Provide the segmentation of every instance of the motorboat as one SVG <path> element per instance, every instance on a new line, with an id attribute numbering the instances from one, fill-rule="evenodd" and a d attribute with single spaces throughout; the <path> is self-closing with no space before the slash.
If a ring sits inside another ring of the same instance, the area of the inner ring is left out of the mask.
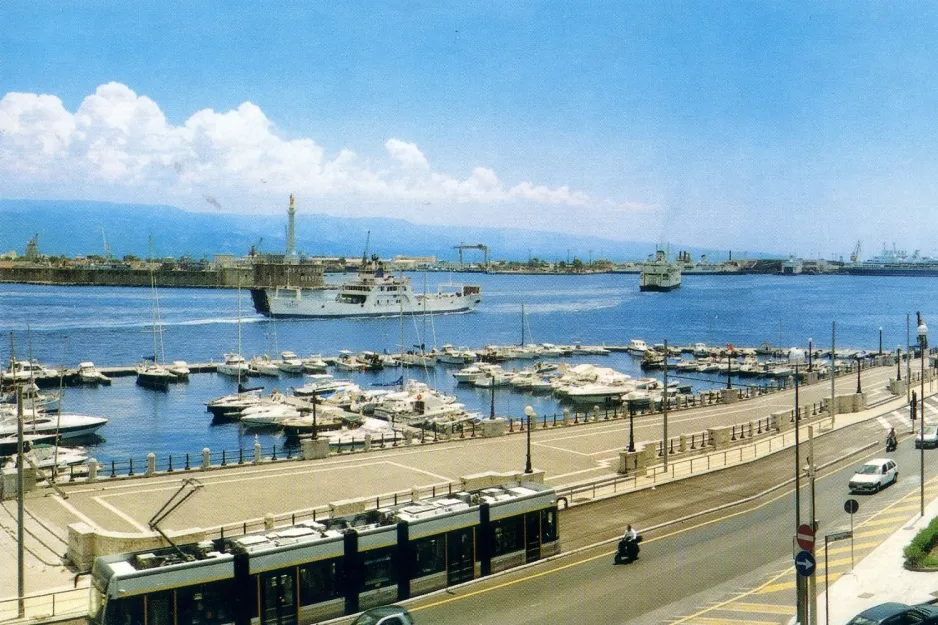
<path id="1" fill-rule="evenodd" d="M 84 437 L 95 433 L 108 422 L 107 418 L 86 415 L 49 413 L 40 413 L 24 421 L 24 431 L 30 434 L 51 435 L 57 435 L 63 440 Z M 15 436 L 17 432 L 16 416 L 12 414 L 4 418 L 0 418 L 0 437 Z"/>
<path id="2" fill-rule="evenodd" d="M 249 374 L 258 375 L 268 377 L 279 378 L 281 372 L 278 361 L 272 360 L 267 354 L 253 358 L 248 365 L 250 370 Z"/>
<path id="3" fill-rule="evenodd" d="M 239 378 L 248 376 L 250 372 L 250 368 L 244 357 L 237 353 L 225 353 L 223 363 L 217 364 L 216 371 L 220 374 Z"/>
<path id="4" fill-rule="evenodd" d="M 260 393 L 264 387 L 248 388 L 240 387 L 237 393 L 227 395 L 205 403 L 206 409 L 212 413 L 215 419 L 237 419 L 243 409 L 253 406 L 258 405 L 261 401 Z"/>
<path id="5" fill-rule="evenodd" d="M 302 360 L 303 371 L 311 374 L 326 374 L 327 372 L 328 365 L 321 355 L 315 354 L 303 359 Z"/>
<path id="6" fill-rule="evenodd" d="M 191 372 L 185 360 L 175 360 L 170 364 L 166 366 L 167 370 L 174 375 L 177 381 L 187 381 Z"/>
<path id="7" fill-rule="evenodd" d="M 293 351 L 284 351 L 280 353 L 281 358 L 277 365 L 280 371 L 289 375 L 296 375 L 304 372 L 304 363 Z"/>
<path id="8" fill-rule="evenodd" d="M 57 410 L 60 405 L 61 397 L 59 393 L 55 393 L 47 394 L 41 393 L 39 387 L 33 383 L 28 383 L 20 386 L 22 387 L 23 405 L 24 411 L 37 412 L 35 411 L 45 412 Z M 18 393 L 16 388 L 15 388 L 0 396 L 0 404 L 8 404 L 15 405 L 18 401 L 17 397 Z"/>
<path id="9" fill-rule="evenodd" d="M 631 355 L 636 356 L 642 356 L 649 348 L 645 341 L 641 339 L 631 339 L 629 344 L 626 349 Z"/>
<path id="10" fill-rule="evenodd" d="M 25 453 L 27 464 L 41 470 L 56 468 L 61 470 L 66 469 L 70 466 L 84 464 L 88 459 L 88 455 L 83 448 L 59 446 L 47 443 L 26 443 L 28 449 Z M 17 455 L 11 455 L 7 462 L 7 466 L 11 468 L 17 468 Z"/>
<path id="11" fill-rule="evenodd" d="M 137 366 L 137 376 L 136 381 L 137 385 L 154 390 L 168 390 L 169 385 L 177 381 L 177 377 L 172 373 L 164 365 L 153 362 L 146 362 Z"/>
<path id="12" fill-rule="evenodd" d="M 458 384 L 473 384 L 476 379 L 485 375 L 484 369 L 478 365 L 471 365 L 453 373 L 454 378 Z"/>
<path id="13" fill-rule="evenodd" d="M 77 378 L 80 383 L 86 385 L 110 385 L 113 381 L 97 369 L 93 362 L 89 361 L 79 362 Z"/>
<path id="14" fill-rule="evenodd" d="M 444 345 L 441 352 L 437 357 L 438 363 L 449 365 L 467 365 L 475 362 L 477 358 L 477 354 L 473 351 L 466 347 L 462 347 L 456 348 L 451 345 Z"/>
<path id="15" fill-rule="evenodd" d="M 12 360 L 9 369 L 3 373 L 0 379 L 4 385 L 17 384 L 31 382 L 42 387 L 55 385 L 59 383 L 60 372 L 56 369 L 48 368 L 40 364 L 34 360 L 27 361 L 19 360 Z"/>
<path id="16" fill-rule="evenodd" d="M 351 380 L 345 379 L 337 379 L 329 374 L 311 374 L 306 376 L 306 384 L 293 388 L 293 394 L 298 397 L 306 397 L 314 395 L 324 395 L 329 394 L 341 388 L 355 384 Z"/>

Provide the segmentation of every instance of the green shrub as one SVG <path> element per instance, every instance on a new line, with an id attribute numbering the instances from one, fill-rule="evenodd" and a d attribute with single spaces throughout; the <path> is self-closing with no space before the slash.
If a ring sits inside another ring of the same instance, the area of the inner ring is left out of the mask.
<path id="1" fill-rule="evenodd" d="M 904 549 L 904 555 L 906 559 L 906 566 L 911 568 L 938 567 L 938 558 L 930 556 L 930 552 L 938 541 L 938 517 L 936 517 L 923 529 L 922 529 Z"/>

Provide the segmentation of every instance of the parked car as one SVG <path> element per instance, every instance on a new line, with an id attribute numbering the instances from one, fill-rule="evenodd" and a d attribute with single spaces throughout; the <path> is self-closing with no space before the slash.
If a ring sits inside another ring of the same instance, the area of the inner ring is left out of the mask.
<path id="1" fill-rule="evenodd" d="M 924 433 L 919 432 L 914 438 L 916 448 L 934 448 L 938 447 L 938 425 L 926 425 L 924 429 Z"/>
<path id="2" fill-rule="evenodd" d="M 411 615 L 404 607 L 395 605 L 387 605 L 370 609 L 363 612 L 353 621 L 352 625 L 414 625 L 414 621 Z"/>
<path id="3" fill-rule="evenodd" d="M 857 469 L 849 482 L 850 491 L 859 493 L 868 492 L 875 493 L 885 486 L 895 483 L 898 478 L 898 469 L 894 460 L 887 458 L 877 458 L 869 461 Z"/>
<path id="4" fill-rule="evenodd" d="M 912 606 L 896 602 L 890 602 L 875 606 L 863 611 L 850 620 L 847 625 L 905 625 L 909 624 L 926 625 L 933 625 L 938 624 L 938 607 L 930 604 L 921 604 Z"/>

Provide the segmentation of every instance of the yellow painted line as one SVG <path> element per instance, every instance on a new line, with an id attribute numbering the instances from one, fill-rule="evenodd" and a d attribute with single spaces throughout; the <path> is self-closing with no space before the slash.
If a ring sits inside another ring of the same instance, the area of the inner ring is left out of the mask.
<path id="1" fill-rule="evenodd" d="M 739 612 L 761 612 L 775 614 L 790 615 L 794 615 L 797 611 L 794 606 L 777 604 L 755 603 L 741 602 L 725 608 L 725 610 Z"/>
<path id="2" fill-rule="evenodd" d="M 854 535 L 857 538 L 864 538 L 873 536 L 890 535 L 896 532 L 896 530 L 899 528 L 890 526 L 861 532 L 855 532 Z"/>
<path id="3" fill-rule="evenodd" d="M 870 541 L 866 542 L 854 542 L 853 549 L 855 553 L 865 549 L 877 547 L 881 543 L 878 541 Z M 845 553 L 849 553 L 851 549 L 849 542 L 845 541 L 840 541 L 836 544 L 842 545 L 846 542 L 848 545 L 828 549 L 828 555 L 835 555 Z M 816 551 L 816 558 L 820 561 L 823 557 L 823 547 L 822 547 Z"/>
<path id="4" fill-rule="evenodd" d="M 786 582 L 770 584 L 758 590 L 757 594 L 767 594 L 782 591 L 795 589 L 795 582 L 791 581 L 792 582 Z M 831 583 L 837 580 L 843 573 L 837 573 L 831 572 L 828 577 Z M 823 584 L 823 575 L 816 580 Z M 794 568 L 788 575 L 794 575 Z"/>
<path id="5" fill-rule="evenodd" d="M 906 523 L 910 517 L 906 514 L 901 515 L 891 516 L 873 520 L 865 524 L 867 526 L 872 526 L 893 524 L 900 527 Z"/>

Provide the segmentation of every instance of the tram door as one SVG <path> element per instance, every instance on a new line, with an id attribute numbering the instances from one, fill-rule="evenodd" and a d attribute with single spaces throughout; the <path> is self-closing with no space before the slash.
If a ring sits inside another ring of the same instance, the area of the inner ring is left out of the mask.
<path id="1" fill-rule="evenodd" d="M 261 579 L 262 625 L 296 625 L 297 619 L 296 593 L 294 576 L 292 570 L 288 572 L 279 571 L 262 574 Z"/>
<path id="2" fill-rule="evenodd" d="M 448 585 L 456 585 L 473 579 L 474 571 L 473 528 L 466 528 L 459 530 L 453 531 L 448 534 L 448 551 L 447 555 L 448 571 Z"/>
<path id="3" fill-rule="evenodd" d="M 540 526 L 540 512 L 525 514 L 525 540 L 526 562 L 530 562 L 541 559 L 541 546 L 540 541 L 541 537 Z"/>

